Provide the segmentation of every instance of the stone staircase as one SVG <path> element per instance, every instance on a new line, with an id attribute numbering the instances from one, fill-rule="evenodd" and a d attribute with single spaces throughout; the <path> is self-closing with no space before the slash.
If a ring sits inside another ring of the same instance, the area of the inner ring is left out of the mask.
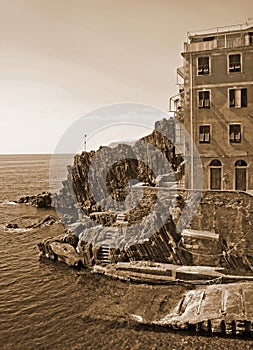
<path id="1" fill-rule="evenodd" d="M 110 247 L 112 247 L 114 238 L 114 233 L 107 230 L 104 241 L 99 250 L 98 255 L 98 259 L 100 260 L 100 264 L 102 265 L 106 265 L 111 263 L 111 260 Z"/>
<path id="2" fill-rule="evenodd" d="M 100 260 L 100 264 L 103 265 L 111 264 L 109 263 L 111 262 L 110 255 L 110 249 L 109 245 L 105 244 L 103 244 L 103 246 L 102 244 L 98 253 L 98 259 Z"/>
<path id="3" fill-rule="evenodd" d="M 110 249 L 115 245 L 113 245 L 116 232 L 115 234 L 113 230 L 112 231 L 108 230 L 105 235 L 105 237 L 101 246 L 98 253 L 98 261 L 99 259 L 101 265 L 107 265 L 111 263 L 111 254 Z M 118 213 L 116 219 L 114 226 L 119 227 L 125 227 L 128 225 L 128 221 L 124 220 L 126 219 L 126 215 L 123 213 Z"/>
<path id="4" fill-rule="evenodd" d="M 128 221 L 124 220 L 126 219 L 126 215 L 123 213 L 118 213 L 116 219 L 115 226 L 126 226 L 128 225 Z"/>

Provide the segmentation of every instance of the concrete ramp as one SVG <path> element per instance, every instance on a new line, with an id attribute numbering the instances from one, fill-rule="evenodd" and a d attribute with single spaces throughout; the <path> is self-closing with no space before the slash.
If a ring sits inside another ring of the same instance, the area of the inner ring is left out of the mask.
<path id="1" fill-rule="evenodd" d="M 151 324 L 166 326 L 170 326 L 176 329 L 185 329 L 193 327 L 198 331 L 202 331 L 215 332 L 229 334 L 238 334 L 246 332 L 253 332 L 253 283 L 234 283 L 230 284 L 213 285 L 187 292 L 173 311 L 158 320 L 156 320 Z"/>

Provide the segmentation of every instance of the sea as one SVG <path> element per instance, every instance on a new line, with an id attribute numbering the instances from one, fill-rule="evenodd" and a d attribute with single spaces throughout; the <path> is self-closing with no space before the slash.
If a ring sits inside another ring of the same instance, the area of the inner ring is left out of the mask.
<path id="1" fill-rule="evenodd" d="M 141 325 L 132 320 L 132 314 L 142 316 L 148 320 L 158 316 L 162 306 L 157 303 L 165 298 L 170 307 L 174 307 L 185 291 L 184 286 L 157 286 L 128 283 L 109 279 L 92 273 L 88 270 L 78 270 L 65 266 L 64 264 L 41 259 L 37 245 L 44 238 L 57 236 L 61 233 L 59 227 L 27 228 L 48 215 L 57 216 L 54 210 L 38 209 L 29 205 L 15 203 L 21 196 L 37 194 L 49 190 L 50 168 L 51 155 L 0 155 L 0 303 L 0 349 L 25 349 L 91 349 L 130 350 L 140 349 L 144 350 L 213 349 L 253 349 L 253 339 L 202 334 L 186 331 L 177 331 L 165 328 L 155 328 L 148 325 Z M 8 223 L 16 223 L 18 228 L 6 229 Z"/>

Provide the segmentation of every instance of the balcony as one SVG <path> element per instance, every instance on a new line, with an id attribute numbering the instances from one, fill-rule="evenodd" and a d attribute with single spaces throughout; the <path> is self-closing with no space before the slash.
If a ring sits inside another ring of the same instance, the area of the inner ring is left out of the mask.
<path id="1" fill-rule="evenodd" d="M 186 52 L 194 52 L 201 51 L 212 50 L 217 48 L 217 40 L 212 40 L 214 41 L 199 42 L 195 42 L 188 44 L 189 43 L 185 43 L 184 50 Z"/>
<path id="2" fill-rule="evenodd" d="M 247 35 L 248 36 L 240 37 L 234 37 L 224 36 L 215 38 L 209 41 L 193 41 L 189 43 L 185 43 L 184 46 L 184 52 L 192 52 L 203 51 L 219 49 L 229 48 L 233 48 L 247 46 L 253 45 L 252 44 L 251 36 Z"/>
<path id="3" fill-rule="evenodd" d="M 174 96 L 170 98 L 169 105 L 169 111 L 173 113 L 175 118 L 180 121 L 183 121 L 184 117 L 184 92 L 182 86 L 180 89 L 180 92 Z"/>
<path id="4" fill-rule="evenodd" d="M 184 45 L 184 52 L 192 52 L 212 50 L 218 49 L 243 47 L 246 46 L 253 46 L 253 27 L 251 23 L 246 25 L 238 25 L 227 27 L 223 27 L 205 31 L 201 32 L 194 32 L 188 33 L 188 41 Z"/>

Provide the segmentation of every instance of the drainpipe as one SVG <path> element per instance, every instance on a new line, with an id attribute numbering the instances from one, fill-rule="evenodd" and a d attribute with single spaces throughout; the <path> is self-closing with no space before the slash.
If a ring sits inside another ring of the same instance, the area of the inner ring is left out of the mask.
<path id="1" fill-rule="evenodd" d="M 194 187 L 193 170 L 194 163 L 193 150 L 193 131 L 194 133 L 193 124 L 193 85 L 192 66 L 192 56 L 190 53 L 190 137 L 191 135 L 190 144 L 190 154 L 191 158 L 190 162 L 191 178 L 191 189 L 195 188 Z"/>

